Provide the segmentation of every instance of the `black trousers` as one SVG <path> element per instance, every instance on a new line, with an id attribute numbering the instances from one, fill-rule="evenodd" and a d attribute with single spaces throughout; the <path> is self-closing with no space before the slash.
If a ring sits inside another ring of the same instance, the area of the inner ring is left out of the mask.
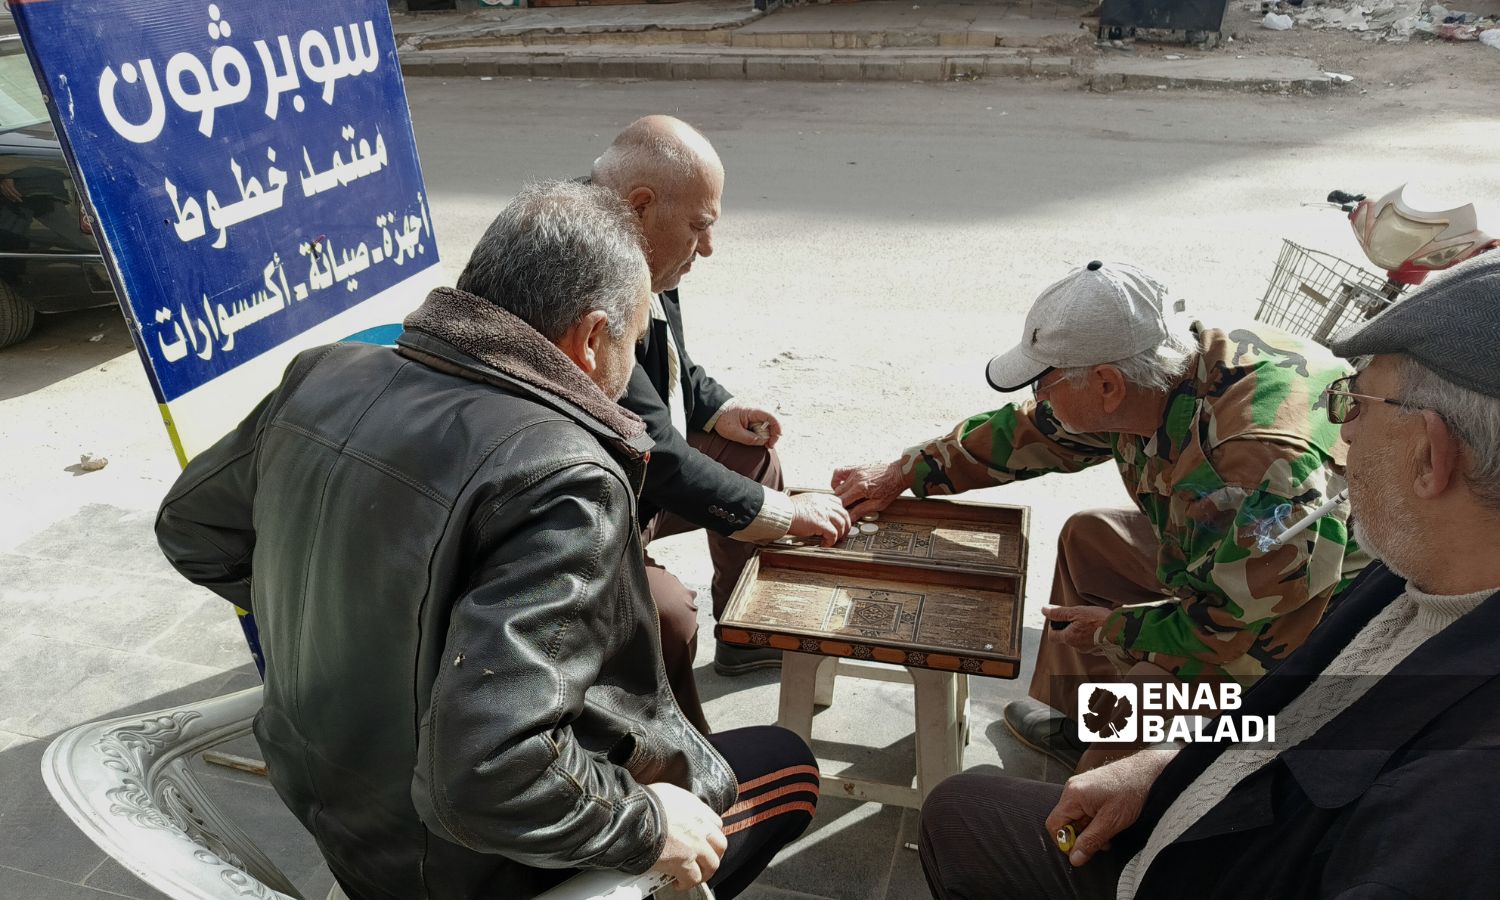
<path id="1" fill-rule="evenodd" d="M 781 849 L 798 838 L 812 821 L 819 793 L 819 776 L 815 757 L 802 739 L 788 730 L 774 726 L 756 726 L 712 734 L 708 739 L 733 768 L 740 787 L 736 804 L 722 815 L 728 846 L 720 867 L 709 883 L 718 900 L 730 900 L 751 884 L 766 868 Z"/>
<path id="2" fill-rule="evenodd" d="M 1112 900 L 1125 859 L 1106 850 L 1081 867 L 1074 869 L 1046 831 L 1045 820 L 1060 799 L 1061 785 L 1000 776 L 961 774 L 944 780 L 929 796 L 922 808 L 919 846 L 920 860 L 934 899 L 945 900 Z"/>

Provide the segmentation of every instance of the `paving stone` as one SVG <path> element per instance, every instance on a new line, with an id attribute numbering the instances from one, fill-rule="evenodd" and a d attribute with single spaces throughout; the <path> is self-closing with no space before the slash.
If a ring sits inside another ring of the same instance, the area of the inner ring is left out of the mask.
<path id="1" fill-rule="evenodd" d="M 821 73 L 819 62 L 817 58 L 803 56 L 786 58 L 783 62 L 782 75 L 783 80 L 798 81 L 816 81 L 820 79 Z"/>
<path id="2" fill-rule="evenodd" d="M 89 875 L 106 857 L 67 817 L 52 799 L 42 780 L 39 764 L 48 741 L 36 740 L 16 745 L 0 754 L 0 784 L 5 785 L 5 794 L 0 798 L 0 865 L 77 884 Z M 0 876 L 0 897 L 29 898 L 33 894 L 5 889 L 7 883 Z"/>
<path id="3" fill-rule="evenodd" d="M 980 58 L 953 57 L 948 60 L 949 75 L 953 78 L 978 78 L 985 75 L 985 61 Z"/>
<path id="4" fill-rule="evenodd" d="M 670 58 L 670 71 L 672 80 L 703 80 L 711 77 L 711 59 L 697 55 L 679 55 Z"/>
<path id="5" fill-rule="evenodd" d="M 461 77 L 468 74 L 467 61 L 465 57 L 444 57 L 433 60 L 432 69 L 432 74 L 441 77 Z"/>
<path id="6" fill-rule="evenodd" d="M 164 694 L 183 685 L 202 684 L 222 685 L 226 678 L 222 670 L 96 646 L 24 634 L 8 637 L 0 654 L 0 683 L 7 687 L 0 695 L 0 729 L 33 736 L 50 735 L 78 723 L 104 718 L 139 704 L 141 698 Z"/>
<path id="7" fill-rule="evenodd" d="M 915 900 L 929 896 L 930 891 L 921 867 L 920 857 L 917 851 L 906 848 L 906 844 L 918 844 L 920 835 L 920 810 L 905 810 L 903 816 L 895 849 L 892 854 L 888 883 L 885 895 L 886 900 Z"/>
<path id="8" fill-rule="evenodd" d="M 124 651 L 155 653 L 204 665 L 233 666 L 245 660 L 244 643 L 231 604 L 175 575 L 165 578 L 42 558 L 0 555 L 0 567 L 7 575 L 0 583 L 0 618 L 12 633 L 23 633 L 69 642 L 92 644 Z M 187 632 L 177 630 L 191 619 Z"/>
<path id="9" fill-rule="evenodd" d="M 600 78 L 634 78 L 637 60 L 633 57 L 621 56 L 612 56 L 599 59 L 598 67 Z"/>
<path id="10" fill-rule="evenodd" d="M 106 892 L 74 883 L 68 883 L 6 866 L 0 864 L 0 896 L 17 900 L 118 900 L 119 895 Z M 156 893 L 155 897 L 164 896 Z"/>
<path id="11" fill-rule="evenodd" d="M 24 743 L 35 740 L 28 736 L 4 731 L 0 731 L 0 753 L 18 745 Z"/>
<path id="12" fill-rule="evenodd" d="M 669 57 L 659 56 L 643 56 L 635 60 L 634 71 L 634 77 L 656 80 L 670 80 L 672 76 L 672 65 Z"/>
<path id="13" fill-rule="evenodd" d="M 862 75 L 865 80 L 876 81 L 889 81 L 902 80 L 903 76 L 900 61 L 896 59 L 864 59 L 862 67 Z"/>
<path id="14" fill-rule="evenodd" d="M 825 797 L 819 801 L 817 814 L 807 833 L 783 851 L 757 882 L 761 886 L 807 895 L 835 898 L 874 898 L 883 896 L 891 858 L 900 830 L 902 809 Z M 816 852 L 802 852 L 815 845 Z"/>
<path id="15" fill-rule="evenodd" d="M 862 77 L 862 64 L 860 60 L 834 57 L 823 57 L 820 61 L 823 81 L 859 81 Z"/>
<path id="16" fill-rule="evenodd" d="M 716 57 L 709 60 L 709 77 L 716 79 L 727 79 L 734 80 L 746 78 L 745 59 L 733 57 Z"/>
<path id="17" fill-rule="evenodd" d="M 167 896 L 148 885 L 112 858 L 106 857 L 103 861 L 83 882 L 83 886 L 138 900 L 158 900 Z"/>
<path id="18" fill-rule="evenodd" d="M 75 514 L 55 523 L 15 548 L 13 553 L 22 556 L 46 558 L 73 564 L 83 559 L 95 567 L 176 580 L 180 578 L 161 553 L 154 536 L 154 511 L 129 510 L 106 504 L 90 504 L 79 509 Z"/>
<path id="19" fill-rule="evenodd" d="M 410 77 L 424 77 L 433 75 L 433 63 L 430 58 L 417 54 L 404 54 L 400 57 L 403 76 Z"/>
<path id="20" fill-rule="evenodd" d="M 745 77 L 750 80 L 766 81 L 771 80 L 783 80 L 783 58 L 776 56 L 765 56 L 763 57 L 749 57 L 745 59 L 744 64 Z"/>
<path id="21" fill-rule="evenodd" d="M 901 72 L 903 80 L 932 82 L 945 80 L 946 72 L 945 61 L 939 57 L 915 57 L 901 59 Z"/>
<path id="22" fill-rule="evenodd" d="M 562 65 L 562 73 L 564 77 L 594 79 L 601 77 L 600 59 L 596 57 L 582 56 L 566 56 Z"/>
<path id="23" fill-rule="evenodd" d="M 493 77 L 500 74 L 500 63 L 502 53 L 494 51 L 479 51 L 474 53 L 468 54 L 464 57 L 464 68 L 461 74 L 466 77 L 479 77 L 486 76 Z M 503 56 L 513 58 L 517 55 L 505 53 Z"/>
<path id="24" fill-rule="evenodd" d="M 1073 60 L 1069 57 L 1033 57 L 1030 62 L 1030 69 L 1033 74 L 1051 76 L 1064 76 L 1072 74 L 1073 68 Z"/>
<path id="25" fill-rule="evenodd" d="M 495 61 L 493 75 L 503 77 L 528 77 L 535 74 L 537 60 L 546 58 L 528 54 L 507 54 Z"/>
<path id="26" fill-rule="evenodd" d="M 1029 60 L 1022 58 L 1006 58 L 993 58 L 986 60 L 985 67 L 987 76 L 1006 77 L 1022 76 L 1028 74 L 1030 70 Z"/>

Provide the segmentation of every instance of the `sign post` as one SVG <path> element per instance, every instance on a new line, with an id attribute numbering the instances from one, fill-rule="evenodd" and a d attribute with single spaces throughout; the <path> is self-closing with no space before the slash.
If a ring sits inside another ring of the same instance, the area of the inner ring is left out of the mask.
<path id="1" fill-rule="evenodd" d="M 349 338 L 401 320 L 438 281 L 438 256 L 386 0 L 348 0 L 311 4 L 286 0 L 8 0 L 58 133 L 179 460 L 183 464 L 228 431 L 277 383 L 290 358 L 307 347 Z M 261 664 L 253 623 L 241 613 L 253 654 Z"/>

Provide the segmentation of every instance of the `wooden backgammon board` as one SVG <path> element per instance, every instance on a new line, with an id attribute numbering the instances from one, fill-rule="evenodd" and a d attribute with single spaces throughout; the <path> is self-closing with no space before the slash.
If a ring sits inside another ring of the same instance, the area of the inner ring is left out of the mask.
<path id="1" fill-rule="evenodd" d="M 1027 508 L 936 499 L 922 500 L 901 498 L 880 513 L 872 533 L 855 529 L 840 546 L 827 548 L 778 543 L 765 546 L 744 572 L 715 631 L 724 642 L 1003 678 L 1016 678 L 1020 664 L 1020 623 L 1027 553 Z"/>

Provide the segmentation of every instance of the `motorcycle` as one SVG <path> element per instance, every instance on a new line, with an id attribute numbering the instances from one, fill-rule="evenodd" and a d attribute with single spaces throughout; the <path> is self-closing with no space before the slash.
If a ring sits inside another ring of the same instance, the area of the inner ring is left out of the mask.
<path id="1" fill-rule="evenodd" d="M 1361 194 L 1332 191 L 1326 201 L 1347 213 L 1358 243 L 1368 259 L 1387 273 L 1384 278 L 1330 254 L 1308 249 L 1285 239 L 1271 281 L 1255 316 L 1256 320 L 1326 344 L 1346 326 L 1374 316 L 1399 299 L 1408 288 L 1422 283 L 1431 272 L 1445 269 L 1499 246 L 1500 239 L 1493 239 L 1478 228 L 1477 214 L 1472 204 L 1441 212 L 1422 212 L 1407 205 L 1403 200 L 1404 185 L 1374 201 Z"/>

